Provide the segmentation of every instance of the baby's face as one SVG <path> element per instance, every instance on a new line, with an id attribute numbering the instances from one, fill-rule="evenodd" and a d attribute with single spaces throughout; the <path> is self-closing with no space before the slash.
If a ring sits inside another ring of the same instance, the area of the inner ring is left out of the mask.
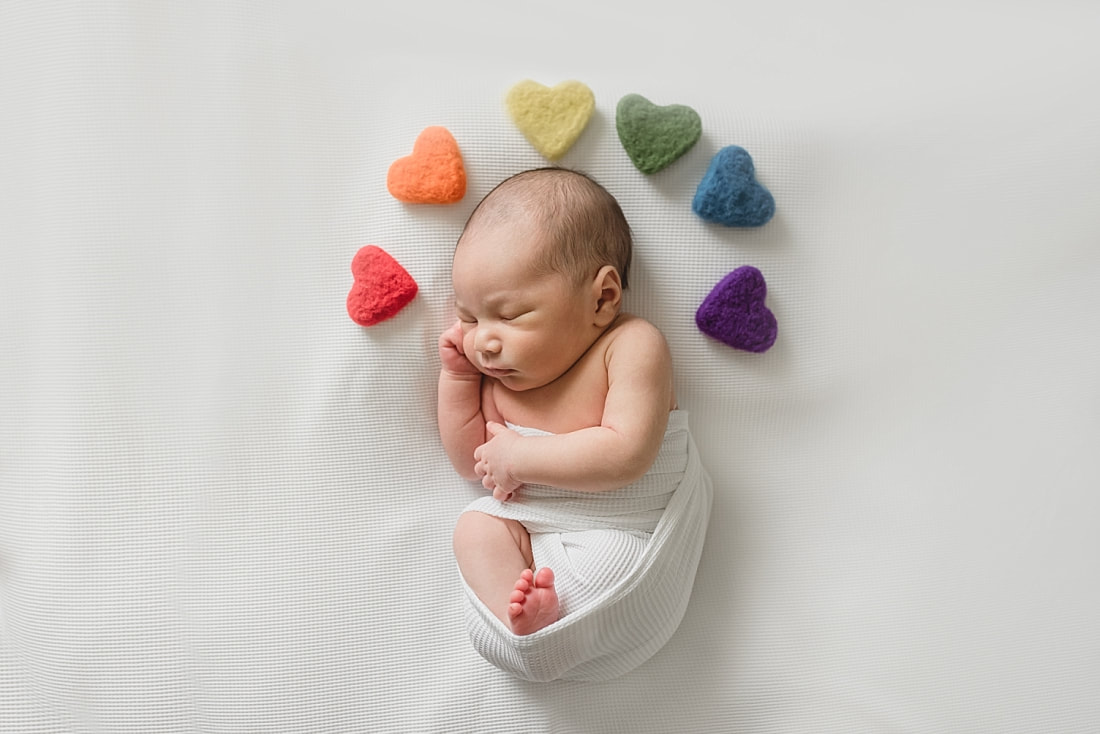
<path id="1" fill-rule="evenodd" d="M 500 381 L 507 388 L 519 391 L 541 387 L 560 377 L 580 358 L 598 334 L 588 304 L 589 287 L 585 284 L 578 286 L 561 274 L 539 274 L 532 265 L 539 245 L 538 234 L 531 225 L 510 223 L 483 226 L 466 235 L 456 249 L 452 269 L 452 280 L 458 317 L 462 324 L 464 353 L 483 374 Z"/>

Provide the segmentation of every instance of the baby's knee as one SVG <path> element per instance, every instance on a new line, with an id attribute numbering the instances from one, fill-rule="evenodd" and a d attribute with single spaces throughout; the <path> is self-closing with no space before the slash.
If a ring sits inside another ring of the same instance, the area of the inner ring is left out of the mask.
<path id="1" fill-rule="evenodd" d="M 482 521 L 477 517 L 483 513 L 468 511 L 462 513 L 458 518 L 453 530 L 453 541 L 456 546 L 470 537 L 475 534 Z"/>
<path id="2" fill-rule="evenodd" d="M 505 520 L 477 511 L 466 511 L 459 516 L 453 531 L 453 542 L 456 549 L 463 545 L 477 543 L 495 531 L 500 532 L 501 525 Z"/>
<path id="3" fill-rule="evenodd" d="M 466 511 L 460 515 L 455 525 L 452 538 L 455 551 L 458 552 L 473 545 L 483 545 L 487 543 L 499 542 L 509 537 L 531 567 L 533 562 L 530 537 L 525 527 L 517 520 L 502 518 L 476 511 Z"/>

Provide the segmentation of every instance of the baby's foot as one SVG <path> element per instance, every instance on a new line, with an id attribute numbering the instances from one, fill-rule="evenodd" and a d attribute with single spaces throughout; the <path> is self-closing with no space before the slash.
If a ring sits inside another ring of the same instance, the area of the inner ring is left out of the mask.
<path id="1" fill-rule="evenodd" d="M 559 619 L 559 607 L 558 596 L 554 586 L 554 576 L 552 570 L 544 566 L 535 574 L 529 569 L 524 569 L 510 597 L 509 616 L 512 631 L 518 635 L 530 634 L 551 624 Z"/>

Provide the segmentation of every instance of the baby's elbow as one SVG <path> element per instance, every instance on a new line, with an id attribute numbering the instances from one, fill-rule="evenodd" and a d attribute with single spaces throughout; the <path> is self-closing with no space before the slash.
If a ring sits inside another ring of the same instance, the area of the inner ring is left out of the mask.
<path id="1" fill-rule="evenodd" d="M 623 486 L 634 483 L 644 477 L 651 467 L 654 459 L 640 456 L 632 460 L 624 473 L 623 482 Z"/>
<path id="2" fill-rule="evenodd" d="M 451 456 L 451 463 L 454 470 L 463 480 L 470 481 L 481 481 L 476 473 L 473 463 L 465 460 L 457 460 Z"/>
<path id="3" fill-rule="evenodd" d="M 648 473 L 656 459 L 657 451 L 646 445 L 638 445 L 626 448 L 618 463 L 617 480 L 616 484 L 620 487 L 628 485 L 640 479 Z"/>

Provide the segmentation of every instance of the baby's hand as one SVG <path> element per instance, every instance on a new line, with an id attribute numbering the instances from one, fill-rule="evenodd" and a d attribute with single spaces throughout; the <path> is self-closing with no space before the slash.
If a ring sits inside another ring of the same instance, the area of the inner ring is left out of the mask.
<path id="1" fill-rule="evenodd" d="M 443 370 L 449 374 L 461 377 L 475 375 L 480 376 L 480 372 L 465 355 L 462 344 L 463 338 L 461 321 L 457 320 L 454 324 L 440 335 L 438 344 L 439 348 L 439 354 Z"/>
<path id="2" fill-rule="evenodd" d="M 512 451 L 515 443 L 523 439 L 519 434 L 498 423 L 490 421 L 486 423 L 486 429 L 492 437 L 474 451 L 476 475 L 482 479 L 483 486 L 493 492 L 493 497 L 502 502 L 507 501 L 522 486 L 522 482 L 516 481 L 511 474 L 511 465 L 508 458 Z"/>

